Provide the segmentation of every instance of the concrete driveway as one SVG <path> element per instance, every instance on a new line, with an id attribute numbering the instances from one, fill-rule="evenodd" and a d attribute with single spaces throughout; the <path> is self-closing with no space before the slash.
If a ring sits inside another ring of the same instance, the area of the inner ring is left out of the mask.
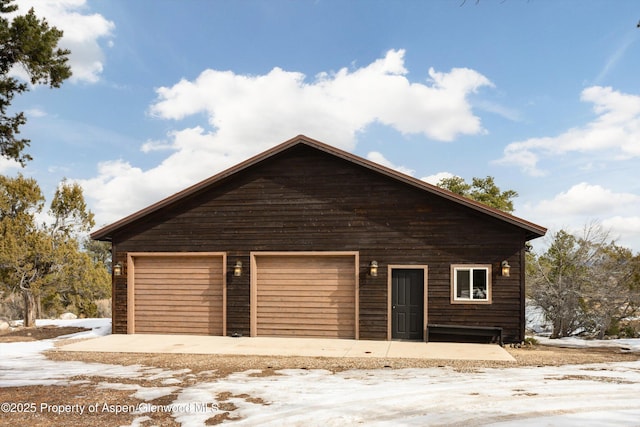
<path id="1" fill-rule="evenodd" d="M 204 354 L 235 355 L 329 357 L 413 358 L 418 359 L 509 361 L 516 361 L 506 350 L 495 344 L 477 344 L 457 343 L 385 341 L 334 339 L 254 337 L 243 337 L 239 338 L 210 336 L 139 334 L 115 334 L 64 345 L 58 350 L 85 352 L 147 353 Z"/>

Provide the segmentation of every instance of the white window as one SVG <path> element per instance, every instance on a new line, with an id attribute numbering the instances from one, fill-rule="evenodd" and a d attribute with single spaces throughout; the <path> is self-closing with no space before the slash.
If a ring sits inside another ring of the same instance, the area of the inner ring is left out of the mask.
<path id="1" fill-rule="evenodd" d="M 451 303 L 491 303 L 491 265 L 452 265 L 451 270 L 452 289 L 451 294 Z"/>

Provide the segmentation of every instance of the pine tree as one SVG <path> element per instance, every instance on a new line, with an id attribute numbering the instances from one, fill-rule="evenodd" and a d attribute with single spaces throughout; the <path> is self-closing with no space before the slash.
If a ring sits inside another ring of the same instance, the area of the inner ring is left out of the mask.
<path id="1" fill-rule="evenodd" d="M 30 140 L 19 137 L 20 129 L 27 121 L 23 111 L 11 115 L 8 111 L 15 96 L 28 91 L 31 85 L 44 84 L 54 88 L 60 87 L 63 81 L 71 76 L 71 70 L 67 62 L 70 51 L 58 48 L 58 43 L 64 33 L 54 27 L 50 27 L 46 19 L 39 19 L 32 8 L 26 15 L 17 15 L 10 21 L 6 16 L 13 13 L 19 8 L 10 0 L 0 0 L 0 156 L 18 161 L 23 167 L 32 157 L 23 151 L 29 146 Z M 27 74 L 28 82 L 14 76 L 20 72 Z"/>

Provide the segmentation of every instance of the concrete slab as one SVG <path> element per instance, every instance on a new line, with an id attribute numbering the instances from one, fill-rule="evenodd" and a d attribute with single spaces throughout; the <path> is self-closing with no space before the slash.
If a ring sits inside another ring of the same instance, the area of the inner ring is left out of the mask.
<path id="1" fill-rule="evenodd" d="M 422 359 L 516 361 L 507 351 L 495 344 L 435 343 L 393 341 L 379 341 L 334 339 L 247 337 L 243 338 L 181 335 L 132 334 L 128 335 L 118 334 L 68 344 L 60 347 L 61 351 L 135 353 L 213 354 L 228 355 L 331 357 L 411 358 Z"/>

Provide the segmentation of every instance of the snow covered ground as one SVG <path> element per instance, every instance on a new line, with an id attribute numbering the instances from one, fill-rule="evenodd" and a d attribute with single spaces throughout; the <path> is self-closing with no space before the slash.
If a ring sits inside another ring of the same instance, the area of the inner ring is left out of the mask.
<path id="1" fill-rule="evenodd" d="M 41 352 L 52 348 L 54 340 L 19 343 L 0 343 L 0 403 L 4 401 L 1 388 L 12 386 L 69 384 L 69 378 L 78 374 L 116 379 L 127 379 L 126 383 L 110 382 L 102 386 L 130 391 L 138 399 L 148 401 L 177 392 L 172 408 L 174 418 L 185 426 L 202 426 L 209 417 L 220 411 L 215 397 L 226 392 L 236 396 L 226 399 L 237 407 L 231 416 L 241 418 L 230 423 L 239 425 L 334 426 L 357 425 L 390 426 L 456 425 L 475 426 L 640 426 L 640 362 L 634 362 L 544 367 L 492 369 L 475 369 L 471 372 L 459 372 L 450 368 L 354 370 L 337 373 L 321 370 L 282 370 L 273 376 L 253 376 L 251 371 L 238 373 L 217 380 L 187 381 L 189 370 L 169 370 L 138 365 L 125 366 L 78 362 L 49 361 Z M 91 327 L 92 331 L 59 338 L 63 339 L 107 335 L 110 329 L 109 319 L 40 321 L 39 325 L 50 324 Z M 136 379 L 159 379 L 163 385 L 158 387 L 144 387 L 131 382 Z M 640 340 L 625 340 L 616 344 L 640 352 Z M 597 345 L 583 340 L 564 340 L 574 346 Z M 139 425 L 148 419 L 142 410 L 131 425 Z M 605 341 L 609 346 L 616 341 Z"/>

